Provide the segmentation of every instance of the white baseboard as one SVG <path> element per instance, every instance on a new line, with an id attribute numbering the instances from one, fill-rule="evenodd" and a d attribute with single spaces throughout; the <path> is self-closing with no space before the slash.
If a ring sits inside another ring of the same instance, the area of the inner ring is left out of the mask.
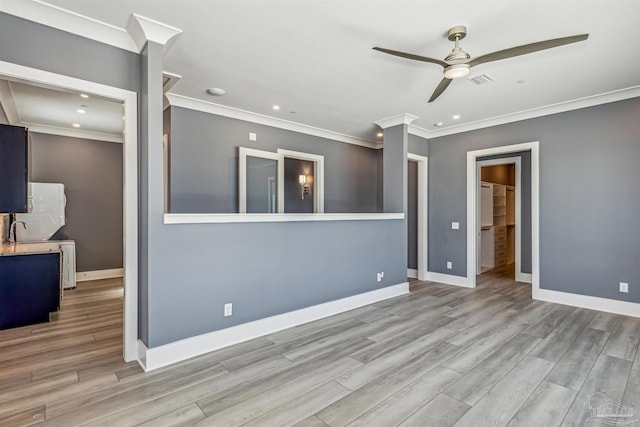
<path id="1" fill-rule="evenodd" d="M 469 281 L 467 277 L 451 275 L 440 273 L 427 271 L 426 280 L 429 281 L 437 282 L 452 285 L 470 288 L 474 287 L 474 284 Z"/>
<path id="2" fill-rule="evenodd" d="M 628 316 L 636 317 L 640 317 L 640 303 L 636 303 L 596 297 L 551 290 L 550 289 L 532 289 L 532 298 L 538 300 L 550 302 L 601 311 Z"/>
<path id="3" fill-rule="evenodd" d="M 103 279 L 123 277 L 124 273 L 124 268 L 118 268 L 116 269 L 98 270 L 94 271 L 76 272 L 76 282 L 82 282 L 86 281 Z"/>
<path id="4" fill-rule="evenodd" d="M 341 299 L 250 322 L 178 341 L 149 349 L 140 341 L 138 351 L 140 365 L 147 371 L 152 370 L 222 348 L 288 328 L 357 308 L 366 305 L 405 294 L 409 292 L 409 285 L 407 281 L 399 284 Z"/>
<path id="5" fill-rule="evenodd" d="M 515 272 L 515 280 L 519 282 L 530 283 L 532 283 L 532 274 L 530 273 Z"/>
<path id="6" fill-rule="evenodd" d="M 407 277 L 410 278 L 418 278 L 418 273 L 417 269 L 410 269 L 410 267 L 407 271 Z"/>

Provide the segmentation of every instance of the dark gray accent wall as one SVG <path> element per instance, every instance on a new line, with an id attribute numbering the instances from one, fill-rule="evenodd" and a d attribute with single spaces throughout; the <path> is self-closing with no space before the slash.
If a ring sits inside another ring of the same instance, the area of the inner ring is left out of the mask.
<path id="1" fill-rule="evenodd" d="M 56 240 L 76 240 L 76 268 L 78 272 L 123 268 L 123 144 L 36 133 L 31 132 L 31 143 L 30 180 L 34 182 L 61 183 L 65 185 L 67 223 L 51 239 Z"/>
<path id="2" fill-rule="evenodd" d="M 315 191 L 313 179 L 314 171 L 314 162 L 296 159 L 285 158 L 284 165 L 284 197 L 285 213 L 314 213 L 314 193 Z M 299 182 L 299 175 L 307 175 L 307 183 L 305 184 L 309 192 L 302 197 L 302 187 Z"/>
<path id="3" fill-rule="evenodd" d="M 637 265 L 640 254 L 639 234 L 640 196 L 637 185 L 640 180 L 640 98 L 626 100 L 430 140 L 429 197 L 429 250 L 431 271 L 446 272 L 443 262 L 446 256 L 454 261 L 454 275 L 466 276 L 466 151 L 532 141 L 540 141 L 540 288 L 640 303 L 640 270 Z M 629 294 L 618 293 L 618 282 L 629 282 Z M 460 220 L 461 229 L 459 233 L 449 227 L 451 220 Z"/>
<path id="4" fill-rule="evenodd" d="M 276 153 L 278 148 L 325 156 L 325 213 L 361 212 L 376 212 L 378 187 L 377 150 L 267 126 L 177 107 L 171 107 L 171 213 L 238 213 L 238 147 L 242 146 Z M 257 133 L 257 141 L 249 141 L 249 132 Z"/>

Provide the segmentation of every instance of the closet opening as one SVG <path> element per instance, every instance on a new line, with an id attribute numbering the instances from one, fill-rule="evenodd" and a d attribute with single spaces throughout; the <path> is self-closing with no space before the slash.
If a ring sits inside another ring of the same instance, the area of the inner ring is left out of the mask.
<path id="1" fill-rule="evenodd" d="M 520 271 L 521 257 L 520 249 L 521 233 L 521 170 L 520 157 L 490 159 L 476 162 L 478 187 L 477 192 L 477 246 L 476 275 L 499 269 L 507 269 L 510 265 L 514 272 L 514 279 L 518 276 L 515 272 Z"/>

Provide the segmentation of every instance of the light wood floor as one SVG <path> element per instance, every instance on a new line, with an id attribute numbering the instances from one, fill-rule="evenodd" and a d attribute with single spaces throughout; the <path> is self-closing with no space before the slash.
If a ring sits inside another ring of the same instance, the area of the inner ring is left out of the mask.
<path id="1" fill-rule="evenodd" d="M 145 374 L 137 364 L 121 361 L 122 289 L 120 280 L 89 281 L 66 293 L 62 312 L 51 323 L 0 331 L 0 426 L 26 425 L 177 426 L 197 425 L 243 426 L 397 426 L 585 426 L 610 425 L 611 419 L 593 418 L 589 404 L 598 406 L 608 399 L 634 411 L 631 417 L 617 419 L 620 425 L 640 425 L 640 319 L 530 300 L 530 286 L 510 281 L 511 270 L 480 275 L 476 290 L 425 282 L 412 281 L 410 294 L 276 333 Z"/>

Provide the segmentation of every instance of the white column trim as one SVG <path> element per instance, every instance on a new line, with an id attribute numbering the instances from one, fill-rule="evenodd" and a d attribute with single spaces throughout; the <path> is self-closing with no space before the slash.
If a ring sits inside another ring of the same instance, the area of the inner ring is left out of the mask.
<path id="1" fill-rule="evenodd" d="M 389 127 L 400 125 L 408 125 L 418 118 L 418 117 L 407 113 L 403 113 L 398 115 L 378 120 L 373 122 L 375 124 L 379 126 L 380 128 L 385 129 Z"/>
<path id="2" fill-rule="evenodd" d="M 138 48 L 138 52 L 142 51 L 147 42 L 151 41 L 164 46 L 164 54 L 168 50 L 175 40 L 178 35 L 182 33 L 182 30 L 149 18 L 133 13 L 130 17 L 127 27 L 128 32 Z"/>

